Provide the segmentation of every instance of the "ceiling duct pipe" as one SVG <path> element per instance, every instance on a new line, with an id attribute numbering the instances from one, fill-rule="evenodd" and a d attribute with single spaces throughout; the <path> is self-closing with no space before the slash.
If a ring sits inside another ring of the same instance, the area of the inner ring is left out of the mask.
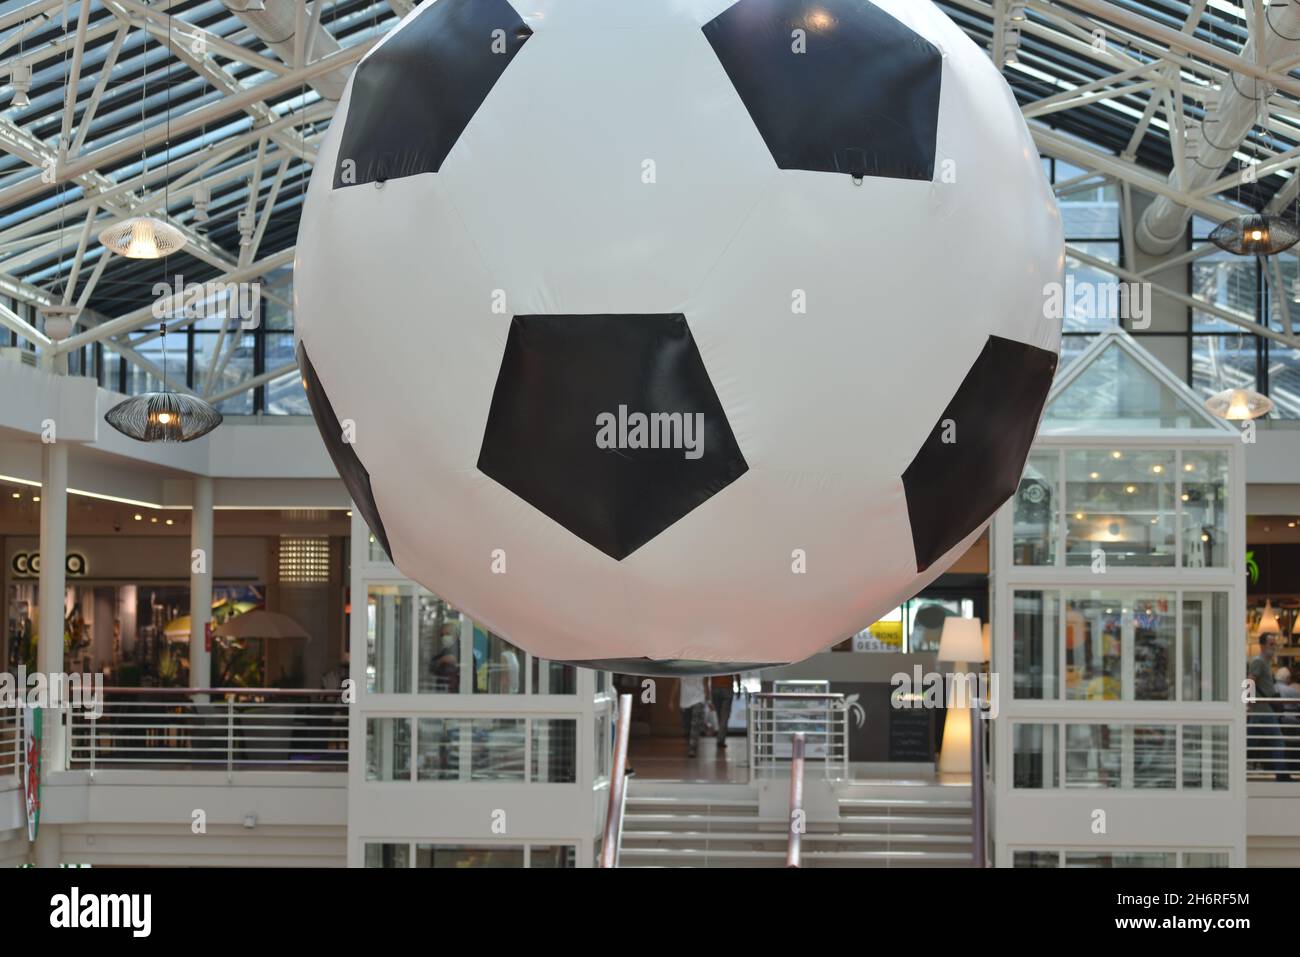
<path id="1" fill-rule="evenodd" d="M 1210 185 L 1222 177 L 1229 163 L 1260 117 L 1259 93 L 1267 91 L 1264 82 L 1248 75 L 1233 73 L 1214 103 L 1207 105 L 1196 158 L 1189 157 L 1184 164 L 1185 179 L 1181 184 L 1176 170 L 1171 173 L 1168 180 L 1171 187 L 1192 192 Z M 1265 66 L 1295 55 L 1296 37 L 1300 37 L 1300 3 L 1269 4 L 1264 8 L 1263 43 L 1252 37 L 1242 53 L 1244 59 Z M 1146 253 L 1157 256 L 1166 254 L 1182 243 L 1192 211 L 1166 196 L 1157 196 L 1144 212 L 1136 228 L 1136 243 Z"/>
<path id="2" fill-rule="evenodd" d="M 297 3 L 293 0 L 266 0 L 261 4 L 247 0 L 223 0 L 224 5 L 245 24 L 287 64 L 294 64 L 297 47 L 296 34 L 298 26 Z M 301 25 L 307 36 L 302 46 L 306 60 L 317 60 L 340 49 L 340 45 L 316 17 L 304 14 Z M 350 65 L 311 79 L 308 84 L 325 99 L 334 102 L 340 100 L 352 69 Z"/>

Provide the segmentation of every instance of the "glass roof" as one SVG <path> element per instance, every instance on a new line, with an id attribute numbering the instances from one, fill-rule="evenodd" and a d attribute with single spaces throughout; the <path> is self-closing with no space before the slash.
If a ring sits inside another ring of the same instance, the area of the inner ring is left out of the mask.
<path id="1" fill-rule="evenodd" d="M 1081 370 L 1071 370 L 1072 377 L 1049 402 L 1040 431 L 1044 435 L 1151 432 L 1174 429 L 1218 430 L 1219 426 L 1193 401 L 1171 383 L 1165 381 L 1138 359 L 1130 345 L 1119 335 L 1114 335 L 1093 354 L 1080 357 Z"/>

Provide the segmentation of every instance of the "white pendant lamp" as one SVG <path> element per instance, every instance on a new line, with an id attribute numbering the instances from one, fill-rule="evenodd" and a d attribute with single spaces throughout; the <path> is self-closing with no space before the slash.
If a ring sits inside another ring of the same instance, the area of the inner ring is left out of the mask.
<path id="1" fill-rule="evenodd" d="M 1272 400 L 1254 390 L 1233 388 L 1221 391 L 1207 399 L 1204 404 L 1206 409 L 1217 417 L 1232 421 L 1248 421 L 1267 415 L 1274 407 Z"/>
<path id="2" fill-rule="evenodd" d="M 153 217 L 136 217 L 109 226 L 100 233 L 99 240 L 107 248 L 113 252 L 128 258 L 139 259 L 159 259 L 176 252 L 186 245 L 186 237 L 173 226 Z"/>
<path id="3" fill-rule="evenodd" d="M 1255 630 L 1258 635 L 1262 636 L 1267 634 L 1276 635 L 1280 635 L 1282 630 L 1270 601 L 1266 601 L 1266 605 L 1259 622 Z"/>

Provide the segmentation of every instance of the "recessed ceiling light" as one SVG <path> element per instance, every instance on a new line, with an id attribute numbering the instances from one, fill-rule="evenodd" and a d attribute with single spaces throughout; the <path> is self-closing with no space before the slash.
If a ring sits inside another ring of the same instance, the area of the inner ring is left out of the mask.
<path id="1" fill-rule="evenodd" d="M 135 521 L 140 521 L 144 518 L 143 517 L 142 515 L 137 513 L 133 517 Z"/>
<path id="2" fill-rule="evenodd" d="M 165 522 L 166 525 L 170 526 L 174 524 L 174 520 L 168 518 Z"/>
<path id="3" fill-rule="evenodd" d="M 159 519 L 155 516 L 151 516 L 150 521 L 152 523 L 157 523 Z"/>

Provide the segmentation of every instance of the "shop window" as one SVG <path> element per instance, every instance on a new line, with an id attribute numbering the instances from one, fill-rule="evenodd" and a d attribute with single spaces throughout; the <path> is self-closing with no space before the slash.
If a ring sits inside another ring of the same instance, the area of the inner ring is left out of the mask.
<path id="1" fill-rule="evenodd" d="M 1055 592 L 1031 591 L 1016 591 L 1013 596 L 1013 647 L 1014 669 L 1013 694 L 1015 698 L 1033 700 L 1059 697 L 1058 684 L 1059 595 Z"/>
<path id="2" fill-rule="evenodd" d="M 411 720 L 407 718 L 368 718 L 366 722 L 366 781 L 409 781 L 411 772 Z"/>
<path id="3" fill-rule="evenodd" d="M 416 609 L 413 589 L 405 586 L 370 586 L 368 608 L 366 690 L 371 693 L 399 694 L 411 692 L 411 638 Z"/>
<path id="4" fill-rule="evenodd" d="M 532 658 L 532 680 L 531 691 L 535 694 L 577 694 L 577 670 L 573 665 L 541 659 Z"/>
<path id="5" fill-rule="evenodd" d="M 410 864 L 410 845 L 406 843 L 366 843 L 364 850 L 364 868 L 408 868 Z"/>
<path id="6" fill-rule="evenodd" d="M 576 868 L 576 847 L 572 845 L 532 845 L 529 849 L 529 868 L 553 869 L 557 868 L 566 869 Z"/>
<path id="7" fill-rule="evenodd" d="M 609 779 L 612 748 L 612 731 L 609 716 L 605 713 L 598 713 L 595 718 L 596 780 Z"/>
<path id="8" fill-rule="evenodd" d="M 1227 497 L 1229 466 L 1228 453 L 1224 451 L 1184 451 L 1182 455 L 1181 478 L 1182 544 L 1182 566 L 1187 567 L 1224 567 L 1228 564 Z"/>
<path id="9" fill-rule="evenodd" d="M 420 868 L 453 869 L 476 868 L 524 868 L 524 846 L 491 845 L 485 846 L 447 845 L 437 844 L 416 844 L 415 867 Z"/>
<path id="10" fill-rule="evenodd" d="M 1172 868 L 1176 866 L 1177 852 L 1124 852 L 1102 851 L 1065 851 L 1065 867 L 1082 868 Z"/>
<path id="11" fill-rule="evenodd" d="M 1182 788 L 1189 789 L 1224 791 L 1229 790 L 1229 725 L 1185 725 L 1182 729 Z"/>
<path id="12" fill-rule="evenodd" d="M 1227 868 L 1229 864 L 1229 852 L 1213 852 L 1187 851 L 1182 854 L 1182 866 L 1188 868 Z"/>
<path id="13" fill-rule="evenodd" d="M 473 627 L 474 692 L 490 694 L 524 694 L 524 667 L 525 653 L 509 642 L 477 625 Z"/>
<path id="14" fill-rule="evenodd" d="M 1066 698 L 1082 700 L 1174 700 L 1175 622 L 1173 595 L 1130 591 L 1099 592 L 1065 593 Z"/>
<path id="15" fill-rule="evenodd" d="M 1043 789 L 1058 787 L 1059 727 L 1054 724 L 1015 723 L 1012 728 L 1014 788 Z"/>
<path id="16" fill-rule="evenodd" d="M 525 781 L 525 721 L 520 719 L 486 718 L 470 721 L 472 741 L 471 781 Z"/>
<path id="17" fill-rule="evenodd" d="M 1067 535 L 1066 565 L 1097 567 L 1103 559 L 1107 567 L 1170 567 L 1175 565 L 1176 455 L 1173 451 L 1115 450 L 1067 450 L 1065 503 Z"/>
<path id="18" fill-rule="evenodd" d="M 1171 725 L 1143 725 L 1090 723 L 1065 725 L 1065 787 L 1077 788 L 1172 789 L 1176 787 L 1176 727 Z"/>
<path id="19" fill-rule="evenodd" d="M 1016 494 L 1014 510 L 1013 555 L 1015 565 L 1054 565 L 1056 561 L 1059 506 L 1057 491 L 1059 487 L 1059 454 L 1055 451 L 1031 453 Z"/>
<path id="20" fill-rule="evenodd" d="M 1229 634 L 1228 594 L 1224 592 L 1187 592 L 1182 595 L 1182 699 L 1189 701 L 1228 701 L 1228 671 L 1227 650 Z"/>
<path id="21" fill-rule="evenodd" d="M 421 588 L 418 593 L 418 663 L 418 693 L 453 694 L 461 692 L 462 638 L 475 627 L 471 620 L 446 602 Z"/>
<path id="22" fill-rule="evenodd" d="M 572 719 L 532 719 L 531 724 L 531 781 L 545 783 L 572 783 L 576 781 L 576 762 L 577 758 L 576 739 L 577 722 Z"/>
<path id="23" fill-rule="evenodd" d="M 469 724 L 458 719 L 422 718 L 418 720 L 417 769 L 417 779 L 421 781 L 454 781 L 461 779 L 461 765 L 462 743 L 466 737 L 472 734 Z"/>
<path id="24" fill-rule="evenodd" d="M 1013 852 L 1013 868 L 1059 868 L 1061 854 L 1057 851 L 1027 850 Z"/>

